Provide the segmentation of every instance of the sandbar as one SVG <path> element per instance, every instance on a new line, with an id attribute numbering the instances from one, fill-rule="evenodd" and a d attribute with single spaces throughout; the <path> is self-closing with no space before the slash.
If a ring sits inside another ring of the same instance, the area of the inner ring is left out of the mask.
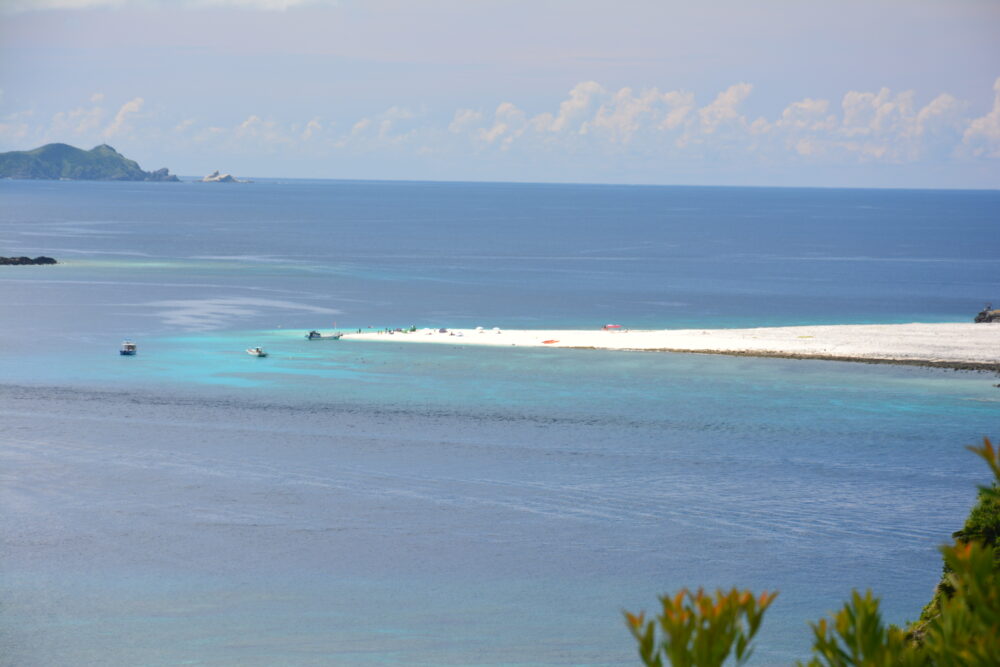
<path id="1" fill-rule="evenodd" d="M 1000 372 L 1000 324 L 966 323 L 908 323 L 896 324 L 824 325 L 733 329 L 667 329 L 663 330 L 605 329 L 598 327 L 593 330 L 468 328 L 440 330 L 424 329 L 411 332 L 369 332 L 344 334 L 344 340 L 426 343 L 461 345 L 537 347 L 711 354 L 900 364 Z"/>

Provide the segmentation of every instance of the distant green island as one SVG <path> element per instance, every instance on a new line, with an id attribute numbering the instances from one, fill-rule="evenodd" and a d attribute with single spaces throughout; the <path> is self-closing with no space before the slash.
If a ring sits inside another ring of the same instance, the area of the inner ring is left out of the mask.
<path id="1" fill-rule="evenodd" d="M 87 151 L 63 143 L 52 143 L 27 151 L 13 151 L 0 154 L 0 178 L 56 180 L 160 181 L 175 182 L 180 180 L 166 168 L 150 172 L 143 171 L 135 161 L 126 158 L 109 145 L 103 144 Z"/>

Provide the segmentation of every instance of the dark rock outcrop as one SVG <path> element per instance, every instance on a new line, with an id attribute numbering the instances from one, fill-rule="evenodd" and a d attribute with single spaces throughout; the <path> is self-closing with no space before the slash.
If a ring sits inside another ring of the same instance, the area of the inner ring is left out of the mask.
<path id="1" fill-rule="evenodd" d="M 166 181 L 180 180 L 165 168 L 150 172 L 143 171 L 135 161 L 126 158 L 105 143 L 87 151 L 65 144 L 56 143 L 47 145 L 28 151 L 14 151 L 0 154 L 0 177 L 19 179 L 72 180 Z"/>
<path id="2" fill-rule="evenodd" d="M 975 316 L 974 322 L 979 323 L 991 323 L 995 322 L 1000 323 L 1000 309 L 993 309 L 991 304 L 987 304 L 983 310 Z"/>
<path id="3" fill-rule="evenodd" d="M 179 181 L 177 176 L 170 174 L 168 169 L 166 167 L 150 172 L 145 180 L 150 181 L 158 181 L 175 182 Z"/>
<path id="4" fill-rule="evenodd" d="M 22 256 L 17 257 L 0 257 L 0 265 L 46 265 L 57 264 L 57 261 L 53 258 L 45 256 L 40 256 L 33 258 Z"/>

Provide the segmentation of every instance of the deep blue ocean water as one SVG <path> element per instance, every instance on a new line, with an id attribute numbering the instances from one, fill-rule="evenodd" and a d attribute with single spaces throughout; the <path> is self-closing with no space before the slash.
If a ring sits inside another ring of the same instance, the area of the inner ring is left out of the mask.
<path id="1" fill-rule="evenodd" d="M 20 665 L 629 665 L 638 662 L 620 610 L 653 609 L 657 595 L 684 586 L 737 586 L 782 591 L 768 617 L 752 664 L 789 664 L 808 655 L 808 623 L 839 606 L 853 588 L 874 588 L 893 623 L 918 616 L 940 572 L 936 547 L 959 527 L 987 470 L 962 447 L 999 434 L 1000 396 L 994 375 L 906 367 L 672 354 L 305 341 L 305 330 L 397 326 L 597 327 L 607 322 L 661 328 L 968 320 L 987 301 L 1000 299 L 999 192 L 978 192 L 277 181 L 232 185 L 0 181 L 0 255 L 52 255 L 62 262 L 54 267 L 0 267 L 0 431 L 2 515 L 0 661 Z M 140 343 L 135 359 L 116 355 L 126 336 Z M 243 350 L 259 343 L 272 355 L 252 359 Z"/>

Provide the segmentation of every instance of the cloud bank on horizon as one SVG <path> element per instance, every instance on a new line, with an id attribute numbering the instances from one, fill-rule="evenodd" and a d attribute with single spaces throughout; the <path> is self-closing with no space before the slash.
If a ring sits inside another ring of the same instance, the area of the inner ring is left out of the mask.
<path id="1" fill-rule="evenodd" d="M 880 8 L 902 34 L 890 45 L 880 27 L 844 22 L 852 34 L 811 46 L 830 31 L 809 10 L 782 11 L 788 26 L 768 22 L 730 2 L 731 15 L 655 11 L 652 3 L 625 2 L 638 16 L 563 17 L 564 5 L 541 1 L 533 32 L 517 23 L 501 26 L 508 4 L 487 2 L 472 10 L 449 0 L 434 0 L 417 7 L 392 0 L 367 3 L 314 0 L 8 0 L 1 5 L 8 18 L 10 65 L 0 69 L 0 150 L 17 150 L 57 141 L 88 147 L 106 141 L 147 167 L 167 165 L 175 172 L 195 174 L 221 168 L 251 176 L 290 176 L 663 183 L 1000 187 L 1000 62 L 981 52 L 997 12 L 968 1 L 953 12 L 942 3 L 929 13 L 895 20 L 898 3 L 842 5 L 870 22 L 869 7 Z M 950 34 L 941 33 L 941 54 L 911 65 L 926 49 L 921 43 L 902 53 L 907 43 L 935 37 L 938 24 L 954 19 Z M 149 58 L 179 59 L 176 66 L 152 59 L 148 77 L 130 63 L 138 52 Z M 689 28 L 704 29 L 719 20 L 717 43 L 685 35 Z M 676 32 L 674 40 L 663 40 L 660 28 L 634 33 L 655 18 Z M 966 29 L 972 42 L 961 60 L 948 45 L 962 43 Z M 70 19 L 79 20 L 85 29 L 60 33 Z M 841 46 L 868 41 L 858 54 Z M 821 52 L 840 48 L 834 63 Z"/>
<path id="2" fill-rule="evenodd" d="M 436 121 L 428 112 L 399 106 L 353 120 L 339 121 L 312 110 L 295 120 L 285 122 L 253 112 L 229 125 L 208 125 L 193 117 L 180 118 L 168 111 L 144 112 L 145 99 L 139 96 L 109 108 L 102 93 L 94 93 L 88 103 L 41 119 L 29 111 L 8 113 L 0 123 L 0 146 L 30 146 L 57 141 L 86 145 L 117 140 L 140 145 L 146 142 L 169 142 L 174 148 L 245 157 L 253 154 L 294 156 L 373 153 L 462 158 L 473 154 L 480 160 L 494 154 L 515 155 L 522 159 L 563 154 L 575 160 L 605 160 L 626 157 L 692 162 L 734 161 L 748 164 L 781 161 L 806 166 L 814 164 L 911 164 L 929 161 L 1000 161 L 1000 76 L 994 83 L 993 107 L 978 115 L 970 114 L 970 104 L 944 92 L 920 106 L 913 91 L 848 91 L 837 101 L 807 98 L 790 102 L 777 117 L 749 116 L 741 108 L 753 91 L 752 83 L 735 83 L 703 103 L 691 91 L 623 88 L 612 91 L 593 81 L 579 82 L 554 109 L 530 115 L 511 101 L 502 101 L 493 109 L 457 108 L 446 123 Z"/>

